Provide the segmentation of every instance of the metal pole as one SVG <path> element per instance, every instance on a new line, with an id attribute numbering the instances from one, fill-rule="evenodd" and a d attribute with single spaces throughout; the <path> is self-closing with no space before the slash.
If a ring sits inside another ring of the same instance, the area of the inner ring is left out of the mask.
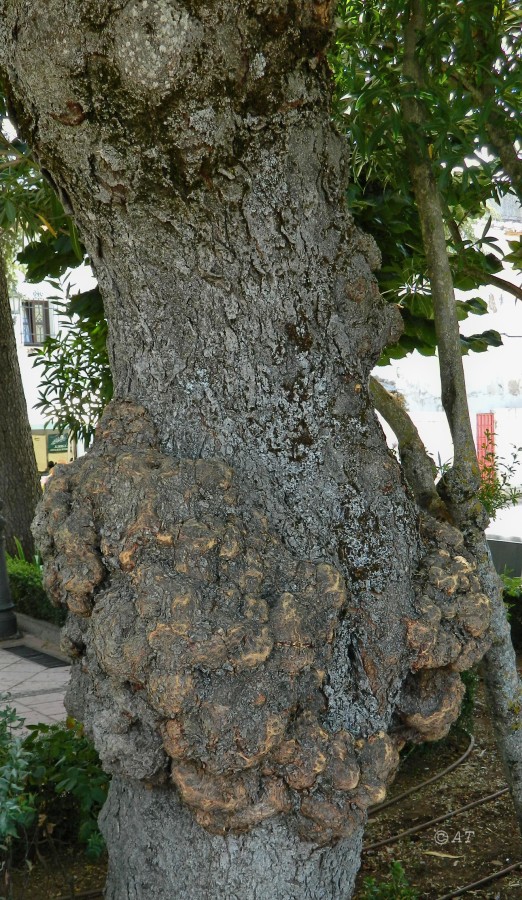
<path id="1" fill-rule="evenodd" d="M 18 636 L 18 629 L 17 620 L 14 611 L 14 606 L 11 595 L 7 570 L 6 555 L 5 547 L 6 543 L 5 532 L 6 520 L 1 514 L 4 502 L 0 500 L 0 640 L 4 640 Z"/>

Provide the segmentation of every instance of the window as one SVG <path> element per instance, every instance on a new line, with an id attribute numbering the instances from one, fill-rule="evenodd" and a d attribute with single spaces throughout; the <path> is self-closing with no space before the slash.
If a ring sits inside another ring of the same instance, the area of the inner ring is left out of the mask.
<path id="1" fill-rule="evenodd" d="M 50 329 L 49 306 L 47 300 L 24 300 L 22 303 L 22 327 L 23 341 L 24 345 L 41 345 L 50 334 Z"/>

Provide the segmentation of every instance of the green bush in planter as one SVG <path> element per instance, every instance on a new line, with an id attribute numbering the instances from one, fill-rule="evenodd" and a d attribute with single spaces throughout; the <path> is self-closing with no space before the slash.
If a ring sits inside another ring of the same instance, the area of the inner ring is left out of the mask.
<path id="1" fill-rule="evenodd" d="M 31 864 L 33 857 L 44 854 L 56 858 L 67 848 L 81 848 L 92 858 L 98 858 L 104 849 L 104 842 L 97 825 L 97 819 L 107 795 L 109 778 L 102 770 L 95 748 L 85 736 L 81 725 L 70 718 L 66 723 L 53 725 L 40 724 L 25 727 L 24 719 L 16 713 L 8 695 L 0 694 L 0 898 L 10 897 L 10 873 L 13 868 Z"/>
<path id="2" fill-rule="evenodd" d="M 507 611 L 508 618 L 510 623 L 512 641 L 516 651 L 519 652 L 522 648 L 522 577 L 512 577 L 506 572 L 500 576 L 502 580 L 504 589 L 504 601 Z"/>
<path id="3" fill-rule="evenodd" d="M 522 577 L 510 577 L 508 573 L 504 573 L 500 576 L 503 583 L 504 589 L 504 595 L 506 599 L 522 599 Z"/>
<path id="4" fill-rule="evenodd" d="M 68 718 L 66 724 L 52 725 L 40 724 L 27 727 L 30 734 L 24 738 L 23 747 L 32 756 L 32 763 L 26 778 L 26 790 L 33 796 L 38 815 L 38 824 L 43 835 L 52 834 L 53 840 L 68 845 L 80 844 L 85 846 L 89 855 L 96 859 L 105 847 L 97 823 L 98 815 L 106 799 L 110 778 L 102 771 L 97 753 L 91 742 L 85 737 L 82 725 Z"/>
<path id="5" fill-rule="evenodd" d="M 66 610 L 52 605 L 43 587 L 41 567 L 37 562 L 30 562 L 20 556 L 14 557 L 7 556 L 7 568 L 12 598 L 18 612 L 61 626 L 65 623 Z"/>

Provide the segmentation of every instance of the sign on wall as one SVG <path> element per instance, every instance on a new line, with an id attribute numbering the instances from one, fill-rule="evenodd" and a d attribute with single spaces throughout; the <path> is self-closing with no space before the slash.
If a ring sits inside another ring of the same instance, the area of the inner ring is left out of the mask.
<path id="1" fill-rule="evenodd" d="M 68 433 L 62 434 L 48 434 L 47 439 L 48 454 L 50 458 L 54 454 L 67 454 L 68 450 Z"/>

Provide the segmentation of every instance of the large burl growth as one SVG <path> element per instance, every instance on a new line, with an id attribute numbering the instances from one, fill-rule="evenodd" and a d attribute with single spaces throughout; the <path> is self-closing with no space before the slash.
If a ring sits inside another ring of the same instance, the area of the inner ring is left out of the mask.
<path id="1" fill-rule="evenodd" d="M 274 814 L 291 814 L 302 838 L 322 844 L 352 833 L 364 818 L 366 807 L 382 799 L 404 738 L 440 738 L 457 715 L 462 691 L 458 672 L 483 655 L 489 610 L 457 530 L 426 519 L 421 528 L 426 551 L 418 576 L 417 616 L 404 622 L 405 637 L 411 650 L 411 666 L 389 731 L 363 737 L 332 726 L 328 716 L 328 686 L 339 623 L 357 619 L 341 573 L 332 565 L 298 559 L 288 551 L 261 511 L 255 510 L 230 467 L 214 459 L 175 459 L 159 451 L 152 426 L 142 408 L 127 402 L 111 404 L 101 423 L 95 447 L 86 458 L 58 471 L 47 490 L 35 527 L 46 560 L 45 583 L 56 603 L 66 604 L 70 612 L 63 645 L 76 661 L 68 706 L 92 732 L 106 770 L 155 783 L 172 782 L 201 825 L 213 833 L 242 832 Z"/>

